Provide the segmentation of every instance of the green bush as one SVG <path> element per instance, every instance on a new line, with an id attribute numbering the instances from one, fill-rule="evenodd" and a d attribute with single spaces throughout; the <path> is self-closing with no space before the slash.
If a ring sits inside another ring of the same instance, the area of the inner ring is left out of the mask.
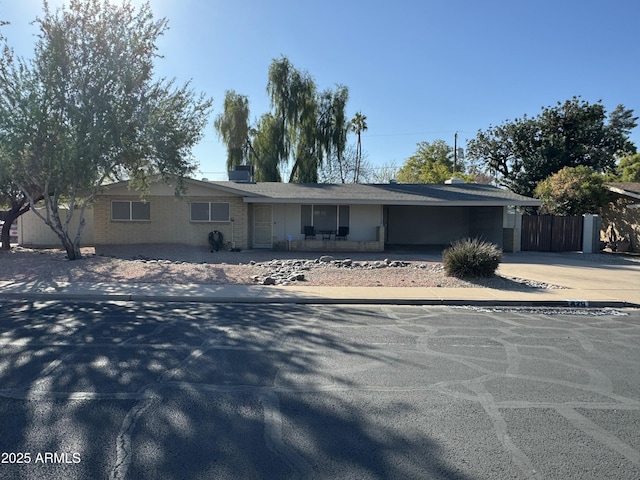
<path id="1" fill-rule="evenodd" d="M 490 277 L 494 275 L 502 259 L 502 250 L 495 244 L 483 241 L 477 238 L 472 239 L 467 238 L 454 241 L 451 246 L 443 251 L 443 258 L 444 268 L 447 275 L 460 278 L 471 277 Z"/>

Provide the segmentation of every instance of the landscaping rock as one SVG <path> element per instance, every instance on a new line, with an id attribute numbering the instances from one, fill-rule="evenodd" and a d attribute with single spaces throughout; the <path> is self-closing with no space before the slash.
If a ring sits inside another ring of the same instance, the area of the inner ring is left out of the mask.
<path id="1" fill-rule="evenodd" d="M 442 265 L 413 265 L 409 262 L 388 259 L 372 262 L 365 261 L 355 262 L 351 259 L 338 259 L 329 255 L 323 255 L 313 260 L 304 260 L 296 259 L 282 260 L 274 259 L 270 261 L 262 262 L 251 261 L 249 264 L 264 270 L 264 273 L 250 276 L 252 281 L 264 285 L 288 285 L 292 283 L 304 281 L 312 274 L 314 269 L 348 269 L 353 270 L 358 269 L 363 270 L 393 268 L 419 268 L 423 270 L 442 272 Z"/>

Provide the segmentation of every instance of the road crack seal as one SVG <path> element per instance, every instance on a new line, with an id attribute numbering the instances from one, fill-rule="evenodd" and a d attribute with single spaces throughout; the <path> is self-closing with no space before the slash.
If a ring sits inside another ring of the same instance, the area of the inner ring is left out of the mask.
<path id="1" fill-rule="evenodd" d="M 133 407 L 127 414 L 122 422 L 120 430 L 116 439 L 116 452 L 115 465 L 109 476 L 109 480 L 118 480 L 127 478 L 127 474 L 132 456 L 132 444 L 131 437 L 138 421 L 146 411 L 152 404 L 155 398 L 149 398 Z"/>
<path id="2" fill-rule="evenodd" d="M 496 435 L 499 440 L 511 455 L 515 463 L 527 479 L 538 480 L 543 480 L 543 477 L 535 470 L 533 465 L 527 456 L 512 440 L 507 431 L 507 425 L 496 404 L 492 396 L 486 389 L 483 383 L 477 383 L 467 384 L 467 388 L 476 393 L 478 400 L 493 424 Z"/>
<path id="3" fill-rule="evenodd" d="M 630 461 L 635 465 L 640 467 L 640 452 L 621 440 L 617 437 L 599 426 L 584 416 L 575 411 L 574 409 L 562 406 L 557 406 L 556 411 L 570 422 L 574 426 L 604 445 L 606 447 L 616 452 Z"/>
<path id="4" fill-rule="evenodd" d="M 292 469 L 296 473 L 294 478 L 299 479 L 310 478 L 313 470 L 310 464 L 299 454 L 288 446 L 283 439 L 282 424 L 279 397 L 274 391 L 260 396 L 264 411 L 265 431 L 264 435 L 267 448 L 279 457 L 283 459 Z"/>

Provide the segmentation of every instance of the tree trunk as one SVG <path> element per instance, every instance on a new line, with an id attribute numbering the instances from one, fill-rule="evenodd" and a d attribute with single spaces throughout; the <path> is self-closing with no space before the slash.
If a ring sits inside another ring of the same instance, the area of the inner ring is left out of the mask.
<path id="1" fill-rule="evenodd" d="M 358 137 L 356 151 L 356 162 L 354 176 L 354 183 L 358 183 L 359 181 L 360 170 L 361 158 L 362 153 L 361 152 L 361 142 L 360 131 L 358 131 L 357 134 Z"/>
<path id="2" fill-rule="evenodd" d="M 68 230 L 72 213 L 68 213 L 66 220 L 63 224 L 59 214 L 57 198 L 52 199 L 52 195 L 48 197 L 41 197 L 35 201 L 44 199 L 46 208 L 46 216 L 36 210 L 34 212 L 44 223 L 50 227 L 60 240 L 62 245 L 66 252 L 68 260 L 76 260 L 81 258 L 80 243 L 81 234 L 85 224 L 84 215 L 86 204 L 80 209 L 80 224 L 74 240 L 71 239 Z M 71 212 L 75 205 L 75 198 L 73 195 L 69 201 Z"/>
<path id="3" fill-rule="evenodd" d="M 24 203 L 18 204 L 19 203 L 14 203 L 9 211 L 3 212 L 4 214 L 2 216 L 4 221 L 4 225 L 2 226 L 1 239 L 1 250 L 10 250 L 10 229 L 13 222 L 23 214 L 27 212 L 31 208 L 27 202 L 26 206 Z"/>
<path id="4" fill-rule="evenodd" d="M 59 235 L 60 241 L 61 239 L 62 244 L 66 251 L 68 260 L 76 260 L 81 258 L 80 246 L 74 242 L 70 240 L 68 236 Z"/>
<path id="5" fill-rule="evenodd" d="M 5 223 L 2 227 L 1 238 L 1 250 L 10 250 L 10 232 L 11 222 L 5 219 Z"/>
<path id="6" fill-rule="evenodd" d="M 61 220 L 57 211 L 52 215 L 54 222 L 46 222 L 58 236 L 67 254 L 68 260 L 76 260 L 81 258 L 80 243 L 80 237 L 81 229 L 84 225 L 84 220 L 82 217 L 80 220 L 81 225 L 75 240 L 72 240 L 68 230 L 68 221 L 63 225 Z M 81 212 L 84 213 L 84 208 Z"/>

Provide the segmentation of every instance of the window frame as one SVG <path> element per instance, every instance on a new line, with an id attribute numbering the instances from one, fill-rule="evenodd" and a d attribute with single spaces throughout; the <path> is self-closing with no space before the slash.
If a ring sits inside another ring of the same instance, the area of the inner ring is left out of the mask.
<path id="1" fill-rule="evenodd" d="M 111 200 L 111 221 L 118 222 L 150 222 L 151 220 L 150 202 L 146 201 L 126 200 Z M 128 204 L 128 218 L 114 218 L 114 204 Z M 133 205 L 136 204 L 145 206 L 143 210 L 148 216 L 148 218 L 134 218 L 134 210 Z"/>
<path id="2" fill-rule="evenodd" d="M 350 214 L 351 204 L 301 204 L 300 219 L 301 224 L 300 227 L 300 233 L 304 235 L 304 226 L 312 226 L 316 227 L 314 220 L 316 217 L 315 208 L 318 207 L 336 207 L 336 220 L 335 231 L 337 232 L 340 227 L 349 227 L 351 212 Z M 346 215 L 344 215 L 345 209 L 347 210 Z M 339 215 L 342 210 L 343 215 Z M 342 217 L 346 217 L 346 220 Z"/>
<path id="3" fill-rule="evenodd" d="M 189 204 L 190 222 L 197 223 L 227 223 L 231 222 L 231 206 L 230 202 L 190 202 Z M 208 214 L 207 219 L 193 219 L 193 205 L 204 205 L 207 204 Z M 226 218 L 224 219 L 217 218 L 213 219 L 212 216 L 214 209 L 211 205 L 226 205 Z"/>

